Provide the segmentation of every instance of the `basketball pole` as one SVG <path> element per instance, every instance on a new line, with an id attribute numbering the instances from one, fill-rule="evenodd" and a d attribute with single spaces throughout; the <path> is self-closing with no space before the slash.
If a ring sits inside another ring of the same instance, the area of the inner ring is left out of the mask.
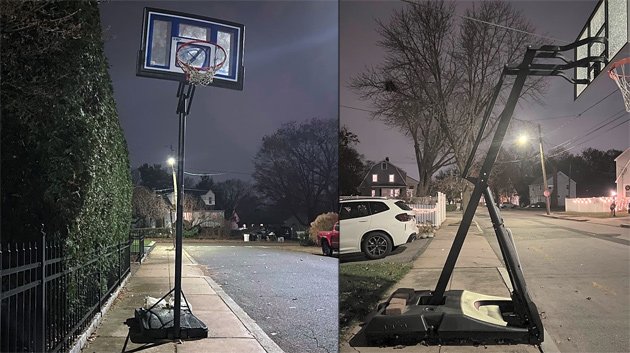
<path id="1" fill-rule="evenodd" d="M 182 262 L 183 244 L 182 240 L 183 236 L 183 211 L 184 189 L 184 172 L 185 150 L 186 118 L 189 112 L 194 93 L 195 85 L 188 85 L 187 90 L 185 82 L 179 82 L 177 97 L 179 97 L 177 111 L 179 118 L 178 150 L 177 169 L 178 180 L 176 193 L 178 197 L 176 201 L 177 214 L 176 227 L 175 266 L 175 285 L 174 290 L 175 294 L 174 321 L 174 327 L 173 338 L 177 339 L 181 338 L 181 300 L 182 290 L 181 286 L 182 272 Z"/>

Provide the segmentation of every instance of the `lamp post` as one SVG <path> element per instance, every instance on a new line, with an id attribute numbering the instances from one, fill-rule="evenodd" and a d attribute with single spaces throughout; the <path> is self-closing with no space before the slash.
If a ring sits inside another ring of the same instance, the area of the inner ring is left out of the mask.
<path id="1" fill-rule="evenodd" d="M 542 137 L 541 128 L 540 124 L 538 124 L 539 140 L 539 149 L 541 165 L 542 170 L 543 186 L 543 194 L 546 200 L 546 212 L 548 216 L 550 213 L 550 193 L 548 187 L 546 172 L 544 160 L 544 153 Z M 527 135 L 523 134 L 518 137 L 518 143 L 522 145 L 526 143 L 529 139 Z"/>
<path id="2" fill-rule="evenodd" d="M 172 171 L 173 187 L 173 198 L 172 205 L 177 205 L 177 182 L 175 169 L 174 167 L 176 162 L 175 158 L 171 157 L 169 157 L 167 161 L 167 162 L 171 167 Z M 172 213 L 172 211 L 170 212 L 171 216 L 171 229 L 173 230 L 174 228 Z M 173 243 L 175 247 L 175 236 L 173 237 L 174 241 Z M 173 235 L 175 235 L 175 232 L 173 231 Z"/>
<path id="3" fill-rule="evenodd" d="M 548 216 L 550 213 L 550 193 L 548 189 L 547 179 L 544 160 L 544 156 L 543 143 L 542 137 L 541 128 L 540 124 L 538 124 L 539 139 L 539 143 L 540 157 L 542 170 L 544 190 L 544 194 L 546 201 L 546 212 Z M 553 186 L 556 187 L 556 185 Z"/>

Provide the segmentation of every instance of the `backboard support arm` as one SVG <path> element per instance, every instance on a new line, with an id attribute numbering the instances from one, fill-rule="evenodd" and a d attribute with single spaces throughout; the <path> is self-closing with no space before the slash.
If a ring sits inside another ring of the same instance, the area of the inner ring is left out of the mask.
<path id="1" fill-rule="evenodd" d="M 575 49 L 580 46 L 595 43 L 602 43 L 606 39 L 598 37 L 584 39 L 566 46 L 545 46 L 535 49 L 528 47 L 521 64 L 514 66 L 506 66 L 502 73 L 489 106 L 485 113 L 480 130 L 462 176 L 466 177 L 480 143 L 488 119 L 500 91 L 504 76 L 509 75 L 517 75 L 515 79 L 506 104 L 501 114 L 488 152 L 477 178 L 468 178 L 475 186 L 435 289 L 431 294 L 429 305 L 440 305 L 444 300 L 444 295 L 474 216 L 478 204 L 483 194 L 500 248 L 505 265 L 509 275 L 513 290 L 511 296 L 514 303 L 515 311 L 526 321 L 530 332 L 537 340 L 542 341 L 543 329 L 536 307 L 529 297 L 521 267 L 513 240 L 511 235 L 505 227 L 499 210 L 494 200 L 488 185 L 488 179 L 499 152 L 518 100 L 523 90 L 527 76 L 563 76 L 562 71 L 582 67 L 590 62 L 600 62 L 606 60 L 603 56 L 591 57 L 573 62 L 567 62 L 561 52 Z M 559 64 L 534 62 L 538 60 L 562 60 Z M 573 84 L 581 81 L 568 79 Z"/>

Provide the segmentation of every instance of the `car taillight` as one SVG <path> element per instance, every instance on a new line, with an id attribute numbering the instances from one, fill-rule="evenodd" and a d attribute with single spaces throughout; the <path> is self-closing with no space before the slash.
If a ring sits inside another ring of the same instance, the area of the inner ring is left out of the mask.
<path id="1" fill-rule="evenodd" d="M 405 213 L 402 213 L 395 216 L 395 217 L 398 221 L 405 222 L 409 221 L 411 220 L 411 216 Z"/>

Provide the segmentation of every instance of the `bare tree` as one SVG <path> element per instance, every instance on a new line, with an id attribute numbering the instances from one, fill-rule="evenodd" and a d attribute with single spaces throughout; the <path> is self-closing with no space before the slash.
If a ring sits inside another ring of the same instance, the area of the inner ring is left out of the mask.
<path id="1" fill-rule="evenodd" d="M 148 226 L 151 219 L 156 220 L 161 219 L 164 215 L 168 208 L 168 207 L 164 199 L 146 187 L 142 186 L 137 186 L 133 189 L 132 202 L 132 214 L 135 219 L 142 222 L 142 226 Z"/>
<path id="2" fill-rule="evenodd" d="M 239 206 L 243 206 L 240 202 L 252 194 L 252 185 L 248 182 L 238 179 L 228 179 L 215 185 L 216 196 L 217 200 L 217 205 L 225 211 L 224 217 L 227 219 L 231 218 L 234 212 L 238 210 Z"/>
<path id="3" fill-rule="evenodd" d="M 313 119 L 302 124 L 290 123 L 284 125 L 272 135 L 264 137 L 262 146 L 254 159 L 255 169 L 254 176 L 257 188 L 265 198 L 266 202 L 291 213 L 301 224 L 306 226 L 320 213 L 336 210 L 338 195 L 338 121 L 334 119 Z"/>
<path id="4" fill-rule="evenodd" d="M 454 82 L 452 70 L 443 70 L 450 67 L 451 58 L 446 50 L 452 41 L 451 35 L 453 27 L 452 15 L 454 7 L 440 2 L 426 8 L 411 6 L 394 13 L 389 23 L 377 21 L 378 29 L 381 39 L 378 43 L 387 53 L 382 65 L 368 70 L 353 79 L 351 87 L 360 92 L 362 98 L 371 101 L 376 109 L 373 117 L 398 128 L 412 140 L 420 179 L 416 192 L 416 196 L 424 196 L 429 190 L 432 175 L 439 169 L 452 163 L 452 158 L 445 134 L 435 116 L 442 111 L 431 104 L 437 99 L 428 97 L 439 84 L 443 100 L 447 100 L 453 90 Z"/>
<path id="5" fill-rule="evenodd" d="M 538 41 L 528 34 L 533 31 L 532 26 L 508 3 L 500 1 L 485 1 L 468 9 L 465 16 L 458 21 L 454 20 L 455 4 L 442 1 L 426 1 L 408 5 L 405 9 L 394 13 L 389 23 L 378 22 L 378 31 L 382 38 L 379 43 L 388 53 L 382 65 L 367 71 L 353 81 L 352 86 L 361 92 L 363 98 L 372 100 L 377 108 L 374 117 L 399 128 L 413 139 L 421 178 L 426 174 L 432 175 L 437 169 L 452 162 L 462 171 L 474 144 L 476 134 L 500 76 L 505 65 L 519 61 L 527 44 L 538 45 Z M 543 79 L 528 80 L 522 95 L 529 98 L 539 98 L 545 87 Z M 490 135 L 499 119 L 495 111 L 491 116 L 483 141 Z M 507 90 L 503 90 L 498 101 L 504 101 Z"/>

